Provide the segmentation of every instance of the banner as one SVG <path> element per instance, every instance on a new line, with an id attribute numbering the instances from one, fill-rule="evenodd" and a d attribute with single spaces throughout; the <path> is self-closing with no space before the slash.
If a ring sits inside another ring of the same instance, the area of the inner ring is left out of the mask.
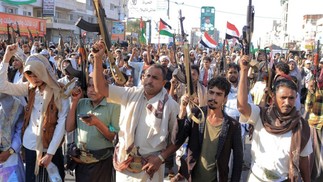
<path id="1" fill-rule="evenodd" d="M 125 23 L 123 22 L 113 21 L 112 24 L 112 30 L 111 41 L 114 43 L 118 41 L 119 40 L 120 42 L 124 40 L 125 40 Z"/>
<path id="2" fill-rule="evenodd" d="M 201 32 L 206 32 L 210 35 L 212 36 L 214 35 L 214 31 L 215 13 L 215 8 L 213 7 L 204 6 L 202 7 L 201 8 L 201 15 L 200 26 Z"/>
<path id="3" fill-rule="evenodd" d="M 43 17 L 51 17 L 55 16 L 55 0 L 43 0 L 42 7 L 42 11 Z"/>
<path id="4" fill-rule="evenodd" d="M 5 2 L 9 4 L 18 5 L 24 5 L 34 3 L 37 1 L 35 0 L 3 0 L 3 2 Z"/>
<path id="5" fill-rule="evenodd" d="M 46 20 L 38 18 L 29 17 L 25 16 L 17 15 L 12 14 L 0 13 L 0 34 L 7 34 L 7 24 L 12 24 L 12 25 L 16 30 L 16 22 L 18 23 L 20 30 L 21 37 L 22 36 L 28 36 L 28 32 L 27 27 L 28 27 L 33 35 L 39 34 L 39 36 L 44 36 L 46 33 Z"/>

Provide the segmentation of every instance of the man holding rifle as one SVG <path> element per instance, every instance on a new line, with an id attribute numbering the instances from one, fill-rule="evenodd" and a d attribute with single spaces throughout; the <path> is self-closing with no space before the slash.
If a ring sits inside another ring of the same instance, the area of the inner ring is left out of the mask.
<path id="1" fill-rule="evenodd" d="M 240 74 L 238 100 L 238 108 L 241 114 L 240 118 L 240 122 L 246 122 L 254 125 L 254 129 L 252 141 L 252 153 L 251 172 L 249 177 L 249 181 L 298 181 L 301 177 L 304 182 L 310 182 L 310 174 L 308 157 L 312 152 L 312 142 L 310 138 L 310 130 L 307 122 L 302 118 L 300 114 L 295 108 L 295 103 L 297 88 L 293 81 L 287 79 L 283 79 L 276 82 L 273 89 L 273 103 L 267 108 L 261 107 L 248 103 L 247 98 L 248 93 L 247 78 L 249 66 L 248 63 L 249 57 L 245 55 L 240 60 Z"/>
<path id="2" fill-rule="evenodd" d="M 102 65 L 102 59 L 105 50 L 103 42 L 99 42 L 92 47 L 99 52 L 91 52 L 94 56 L 94 85 L 95 91 L 108 98 L 113 102 L 121 105 L 120 119 L 119 124 L 120 130 L 118 134 L 119 138 L 119 142 L 116 147 L 114 159 L 114 166 L 117 171 L 116 178 L 119 181 L 145 181 L 149 180 L 154 181 L 163 181 L 164 177 L 164 160 L 178 148 L 173 144 L 168 144 L 168 133 L 173 130 L 173 125 L 177 122 L 178 108 L 178 104 L 171 98 L 163 87 L 166 82 L 166 75 L 165 71 L 161 65 L 154 64 L 147 69 L 143 81 L 143 87 L 132 87 L 128 88 L 105 84 Z"/>

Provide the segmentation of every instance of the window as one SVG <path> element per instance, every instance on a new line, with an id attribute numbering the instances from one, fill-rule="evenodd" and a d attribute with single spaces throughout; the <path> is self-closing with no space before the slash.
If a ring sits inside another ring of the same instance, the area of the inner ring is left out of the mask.
<path id="1" fill-rule="evenodd" d="M 115 6 L 114 4 L 110 3 L 110 10 L 114 10 Z"/>
<path id="2" fill-rule="evenodd" d="M 94 20 L 93 17 L 88 17 L 88 22 L 93 23 Z"/>
<path id="3" fill-rule="evenodd" d="M 69 20 L 73 21 L 73 14 L 70 14 L 69 16 Z"/>
<path id="4" fill-rule="evenodd" d="M 37 18 L 38 17 L 42 17 L 42 10 L 37 10 L 36 13 Z"/>
<path id="5" fill-rule="evenodd" d="M 11 14 L 17 14 L 17 9 L 15 8 L 7 7 L 6 9 L 5 7 L 5 12 Z"/>

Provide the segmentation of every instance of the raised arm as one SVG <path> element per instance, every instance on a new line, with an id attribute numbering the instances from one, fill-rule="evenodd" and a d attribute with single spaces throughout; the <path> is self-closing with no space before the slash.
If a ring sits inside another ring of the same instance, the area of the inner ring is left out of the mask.
<path id="1" fill-rule="evenodd" d="M 98 52 L 94 51 L 96 52 L 91 51 L 94 57 L 94 64 L 93 77 L 94 87 L 96 92 L 106 97 L 110 96 L 109 95 L 109 86 L 106 81 L 104 77 L 102 63 L 102 59 L 104 54 L 105 48 L 105 47 L 104 43 L 100 42 L 98 42 L 92 47 L 97 50 L 98 50 Z"/>
<path id="2" fill-rule="evenodd" d="M 241 57 L 240 61 L 239 59 L 240 70 L 240 75 L 238 89 L 239 90 L 238 95 L 238 100 L 237 104 L 239 112 L 246 117 L 249 118 L 251 114 L 251 107 L 248 103 L 248 82 L 247 84 L 248 77 L 248 73 L 249 65 L 247 65 L 243 64 L 249 62 L 249 57 L 245 55 Z"/>

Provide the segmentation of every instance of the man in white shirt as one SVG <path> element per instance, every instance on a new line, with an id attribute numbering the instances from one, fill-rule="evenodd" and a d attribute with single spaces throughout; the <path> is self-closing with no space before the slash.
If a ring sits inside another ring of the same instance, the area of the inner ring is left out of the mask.
<path id="1" fill-rule="evenodd" d="M 259 107 L 252 104 L 248 103 L 247 98 L 248 91 L 247 80 L 249 66 L 247 61 L 251 61 L 248 56 L 243 56 L 240 60 L 240 74 L 238 100 L 238 108 L 241 114 L 240 122 L 247 122 L 254 125 L 254 130 L 252 140 L 252 155 L 251 172 L 249 178 L 249 182 L 258 181 L 297 181 L 301 179 L 306 182 L 310 182 L 309 156 L 312 152 L 312 142 L 310 138 L 310 131 L 308 123 L 302 118 L 300 114 L 295 108 L 295 104 L 297 87 L 291 80 L 285 79 L 280 80 L 275 83 L 272 96 L 273 102 L 268 108 Z"/>
<path id="2" fill-rule="evenodd" d="M 33 54 L 27 58 L 24 69 L 24 75 L 29 82 L 18 83 L 14 84 L 7 81 L 7 71 L 10 59 L 18 49 L 17 44 L 7 46 L 3 61 L 0 65 L 0 92 L 17 96 L 24 96 L 28 97 L 28 102 L 25 108 L 25 114 L 22 132 L 23 132 L 23 145 L 25 149 L 26 175 L 26 181 L 44 181 L 47 177 L 46 167 L 52 162 L 58 167 L 61 179 L 64 179 L 65 175 L 64 168 L 64 164 L 61 146 L 65 131 L 65 122 L 68 110 L 68 100 L 63 100 L 61 97 L 60 86 L 57 81 L 54 71 L 49 62 L 45 57 L 39 54 Z"/>
<path id="3" fill-rule="evenodd" d="M 104 43 L 98 43 L 93 46 L 99 51 L 96 53 L 91 52 L 94 56 L 94 83 L 95 91 L 106 97 L 113 102 L 121 105 L 120 119 L 119 124 L 120 130 L 118 134 L 119 138 L 119 142 L 115 151 L 114 166 L 117 171 L 116 178 L 119 181 L 163 181 L 164 177 L 164 170 L 165 166 L 162 162 L 177 148 L 174 143 L 169 144 L 168 135 L 172 130 L 177 118 L 179 107 L 177 103 L 169 96 L 164 86 L 166 82 L 166 73 L 162 66 L 156 64 L 152 65 L 145 71 L 145 75 L 143 81 L 143 87 L 121 87 L 105 84 L 103 74 L 102 63 L 102 59 L 105 49 Z"/>

